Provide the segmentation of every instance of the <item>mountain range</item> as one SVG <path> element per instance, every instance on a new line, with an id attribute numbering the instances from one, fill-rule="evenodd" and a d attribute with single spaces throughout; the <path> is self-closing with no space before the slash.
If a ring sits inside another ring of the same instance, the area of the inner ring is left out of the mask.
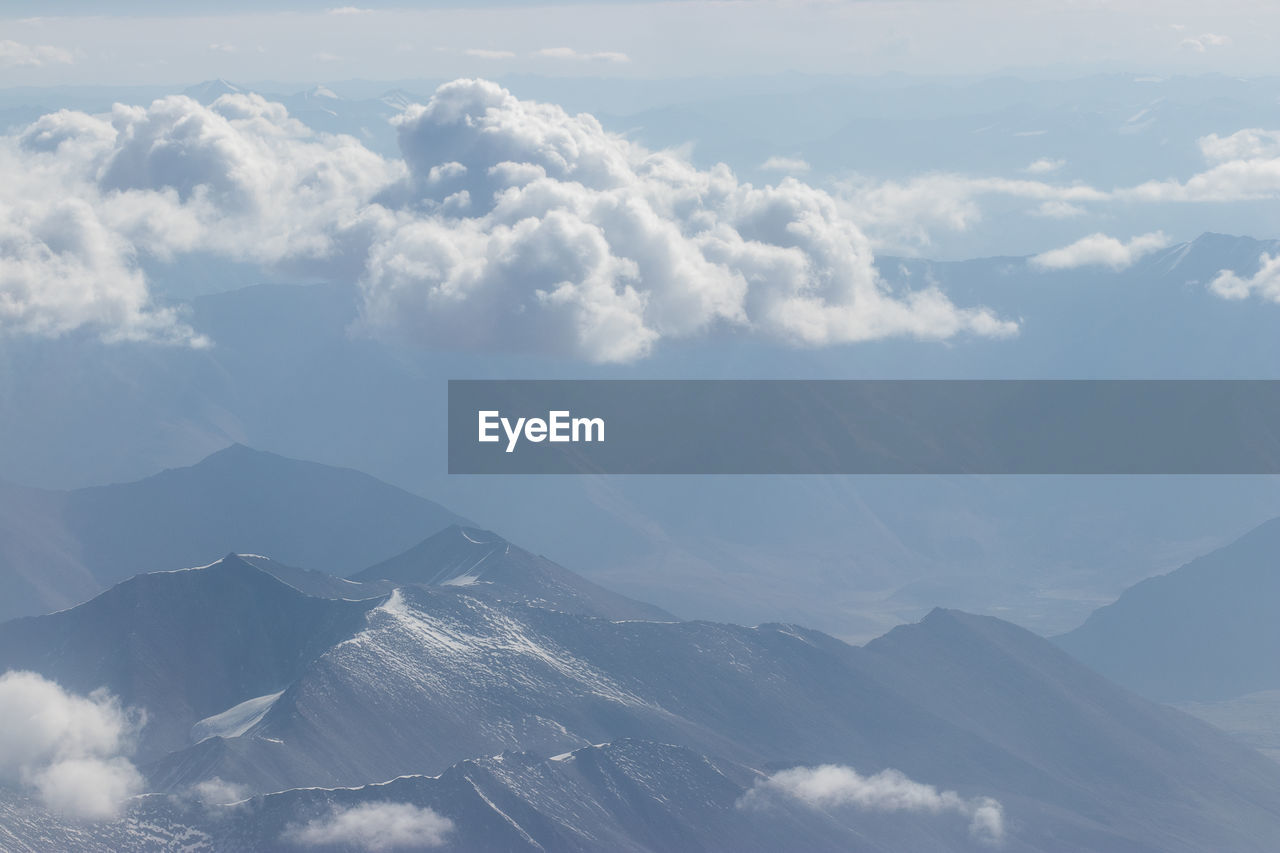
<path id="1" fill-rule="evenodd" d="M 983 304 L 1021 324 L 1017 337 L 943 344 L 893 340 L 820 350 L 781 348 L 739 339 L 671 342 L 640 364 L 614 366 L 582 365 L 546 358 L 430 351 L 358 334 L 360 290 L 350 283 L 256 285 L 193 297 L 167 294 L 216 345 L 203 350 L 178 350 L 77 338 L 0 340 L 0 434 L 0 478 L 48 490 L 79 492 L 85 483 L 128 482 L 195 462 L 235 442 L 291 457 L 360 470 L 441 504 L 617 591 L 683 615 L 742 623 L 784 618 L 860 642 L 940 605 L 1007 616 L 1044 634 L 1064 633 L 1137 580 L 1175 568 L 1280 513 L 1280 484 L 1273 478 L 914 478 L 515 478 L 449 477 L 445 473 L 444 393 L 448 377 L 499 378 L 862 378 L 1266 378 L 1280 361 L 1274 326 L 1280 306 L 1227 301 L 1209 292 L 1208 283 L 1220 268 L 1251 275 L 1263 253 L 1280 251 L 1274 242 L 1211 234 L 1147 255 L 1127 269 L 1042 270 L 1026 258 L 997 257 L 954 262 L 880 257 L 881 272 L 893 287 L 936 283 L 959 304 Z M 48 606 L 65 607 L 103 588 L 83 571 L 52 508 L 63 498 L 12 486 L 17 548 L 42 547 L 44 571 L 61 578 Z M 276 546 L 215 542 L 184 564 L 204 564 L 231 550 L 251 550 L 308 568 L 330 568 Z M 350 571 L 390 557 L 441 528 L 415 530 L 333 570 Z M 102 580 L 185 563 L 176 555 Z"/>
<path id="2" fill-rule="evenodd" d="M 464 519 L 439 505 L 355 471 L 298 461 L 234 444 L 191 467 L 168 470 L 137 482 L 65 491 L 0 486 L 0 619 L 44 613 L 77 604 L 107 587 L 139 573 L 207 564 L 236 547 L 319 571 L 340 574 L 400 552 L 430 534 Z"/>
<path id="3" fill-rule="evenodd" d="M 68 611 L 0 624 L 0 669 L 31 670 L 81 694 L 103 687 L 148 718 L 135 757 L 153 794 L 133 799 L 121 818 L 88 826 L 57 820 L 11 789 L 0 804 L 13 849 L 35 849 L 52 841 L 69 849 L 143 849 L 141 832 L 161 846 L 195 849 L 287 849 L 335 809 L 410 807 L 438 822 L 443 849 L 696 850 L 807 849 L 953 850 L 992 844 L 976 815 L 999 815 L 1000 843 L 1009 850 L 1267 850 L 1280 834 L 1280 766 L 1190 716 L 1137 697 L 1087 669 L 1049 642 L 1001 620 L 939 609 L 860 648 L 791 624 L 756 625 L 594 616 L 594 598 L 572 600 L 565 588 L 593 591 L 492 534 L 463 527 L 448 529 L 401 558 L 354 574 L 378 580 L 338 584 L 326 595 L 309 595 L 279 578 L 266 558 L 229 555 L 207 567 L 137 576 Z M 831 765 L 853 792 L 822 800 L 784 774 Z M 884 806 L 867 779 L 892 782 L 939 804 L 918 809 Z M 237 791 L 230 806 L 198 801 L 210 784 Z M 473 554 L 497 555 L 511 558 L 473 572 Z"/>

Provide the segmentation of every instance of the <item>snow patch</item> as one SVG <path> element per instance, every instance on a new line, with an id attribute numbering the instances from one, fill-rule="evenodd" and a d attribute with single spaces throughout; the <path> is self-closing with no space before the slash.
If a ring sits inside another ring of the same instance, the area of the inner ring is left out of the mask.
<path id="1" fill-rule="evenodd" d="M 226 738 L 239 737 L 260 721 L 278 698 L 283 694 L 283 690 L 275 693 L 253 698 L 240 703 L 224 711 L 201 720 L 192 726 L 191 735 L 193 742 L 198 743 L 215 736 Z"/>

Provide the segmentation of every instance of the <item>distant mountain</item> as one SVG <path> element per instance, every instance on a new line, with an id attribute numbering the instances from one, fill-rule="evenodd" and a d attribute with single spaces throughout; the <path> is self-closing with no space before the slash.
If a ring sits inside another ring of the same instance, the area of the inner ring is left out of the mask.
<path id="1" fill-rule="evenodd" d="M 222 78 L 218 78 L 193 85 L 183 90 L 182 94 L 192 98 L 202 104 L 207 105 L 212 103 L 223 95 L 244 93 L 246 90 Z"/>
<path id="2" fill-rule="evenodd" d="M 243 831 L 258 839 L 246 849 L 272 849 L 271 834 L 341 799 L 417 797 L 457 823 L 459 840 L 501 830 L 533 839 L 577 838 L 566 849 L 735 849 L 731 832 L 721 844 L 707 839 L 696 827 L 719 827 L 756 772 L 839 762 L 869 774 L 888 768 L 966 797 L 994 797 L 1004 805 L 1011 849 L 1136 851 L 1267 850 L 1280 834 L 1280 767 L 1197 720 L 1126 693 L 1039 637 L 998 620 L 939 610 L 860 649 L 794 625 L 743 627 L 702 622 L 613 621 L 474 594 L 478 586 L 407 586 L 374 599 L 347 601 L 309 597 L 238 557 L 208 568 L 138 577 L 70 612 L 9 622 L 0 633 L 0 667 L 25 666 L 79 690 L 102 685 L 146 709 L 159 735 L 147 735 L 141 760 L 154 788 L 183 797 L 193 784 L 219 779 L 253 792 L 378 782 L 404 775 L 445 773 L 438 781 L 403 781 L 350 794 L 319 792 L 256 801 L 245 813 L 226 809 L 228 839 Z M 854 838 L 822 817 L 795 831 L 819 849 L 902 849 L 883 839 L 907 839 L 914 850 L 957 850 L 953 827 L 887 830 L 876 819 L 859 818 Z M 628 740 L 681 747 L 627 746 L 558 763 L 537 758 Z M 760 828 L 759 848 L 779 849 L 768 829 Z M 275 802 L 295 802 L 275 819 L 265 817 Z M 466 761 L 515 751 L 532 756 Z M 666 800 L 645 791 L 672 789 Z M 175 827 L 188 819 L 169 810 Z"/>
<path id="3" fill-rule="evenodd" d="M 1220 700 L 1280 688 L 1280 621 L 1275 617 L 1280 601 L 1280 520 L 1265 523 L 1234 542 L 1169 573 L 1142 581 L 1123 593 L 1116 602 L 1096 610 L 1081 627 L 1055 639 L 1058 644 L 1085 663 L 1132 690 L 1159 701 Z"/>
<path id="4" fill-rule="evenodd" d="M 542 556 L 533 554 L 488 531 L 453 525 L 403 553 L 350 576 L 352 580 L 368 582 L 386 580 L 402 584 L 419 584 L 469 587 L 472 593 L 543 605 L 568 612 L 593 615 L 613 619 L 676 621 L 676 617 L 660 608 L 621 596 L 595 584 Z"/>
<path id="5" fill-rule="evenodd" d="M 201 351 L 114 344 L 73 336 L 52 341 L 10 336 L 0 340 L 0 434 L 0 476 L 21 483 L 72 488 L 87 482 L 119 482 L 198 459 L 234 440 L 295 457 L 350 467 L 431 497 L 526 547 L 621 593 L 689 617 L 752 623 L 774 619 L 797 622 L 861 641 L 925 614 L 935 605 L 999 614 L 1046 634 L 1066 632 L 1126 587 L 1226 543 L 1280 511 L 1280 480 L 1261 478 L 776 478 L 453 478 L 443 472 L 445 383 L 450 376 L 573 378 L 894 378 L 1267 377 L 1280 362 L 1280 304 L 1224 301 L 1207 290 L 1210 277 L 1223 267 L 1252 275 L 1261 253 L 1280 246 L 1248 237 L 1205 236 L 1151 255 L 1128 269 L 1038 270 L 1024 258 L 985 258 L 960 262 L 878 258 L 884 276 L 896 287 L 936 283 L 959 304 L 984 304 L 1023 323 L 1018 337 L 937 344 L 897 339 L 848 347 L 786 349 L 734 338 L 670 342 L 634 366 L 591 366 L 505 355 L 427 351 L 348 332 L 359 311 L 358 269 L 345 271 L 348 283 L 258 286 L 191 299 L 189 321 L 217 344 Z M 267 553 L 285 563 L 323 569 L 269 546 L 226 542 L 186 564 L 205 563 L 228 551 Z M 51 544 L 45 563 L 73 588 L 77 564 L 66 559 L 54 528 L 39 541 Z M 440 525 L 343 567 L 345 573 L 371 565 L 420 542 Z M 92 587 L 56 602 L 65 607 L 92 593 Z M 49 394 L 75 376 L 74 393 Z"/>
<path id="6" fill-rule="evenodd" d="M 232 550 L 272 555 L 283 563 L 341 575 L 396 553 L 448 525 L 465 521 L 443 507 L 355 471 L 299 461 L 233 444 L 191 467 L 168 470 L 138 482 L 58 492 L 0 486 L 0 619 L 47 612 L 79 603 L 101 589 L 138 573 L 207 564 Z"/>

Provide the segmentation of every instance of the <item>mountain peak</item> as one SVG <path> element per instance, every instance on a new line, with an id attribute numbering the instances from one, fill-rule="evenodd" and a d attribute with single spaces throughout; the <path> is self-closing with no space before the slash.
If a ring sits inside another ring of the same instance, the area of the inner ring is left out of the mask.
<path id="1" fill-rule="evenodd" d="M 203 104 L 211 103 L 221 96 L 227 94 L 240 94 L 246 90 L 222 78 L 218 78 L 211 80 L 205 81 L 189 87 L 181 92 Z"/>
<path id="2" fill-rule="evenodd" d="M 492 531 L 454 523 L 400 555 L 349 576 L 352 580 L 364 582 L 382 581 L 433 586 L 467 587 L 470 591 L 576 613 L 588 614 L 610 619 L 676 621 L 675 617 L 658 607 L 635 601 L 603 588 L 550 560 L 519 547 Z"/>

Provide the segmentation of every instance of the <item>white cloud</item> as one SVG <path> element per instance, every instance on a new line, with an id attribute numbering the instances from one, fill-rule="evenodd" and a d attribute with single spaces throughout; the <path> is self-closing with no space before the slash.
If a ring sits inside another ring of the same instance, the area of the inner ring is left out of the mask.
<path id="1" fill-rule="evenodd" d="M 1197 53 L 1204 53 L 1212 48 L 1225 47 L 1232 43 L 1232 39 L 1228 36 L 1212 33 L 1204 33 L 1196 37 L 1189 37 L 1180 41 L 1178 45 L 1181 49 Z"/>
<path id="2" fill-rule="evenodd" d="M 557 106 L 521 101 L 491 82 L 459 81 L 441 87 L 426 106 L 411 107 L 398 121 L 400 142 L 411 176 L 381 198 L 398 212 L 396 223 L 372 248 L 364 283 L 366 327 L 396 332 L 429 345 L 553 352 L 600 361 L 624 361 L 644 356 L 656 341 L 728 328 L 803 345 L 825 345 L 901 335 L 938 339 L 966 332 L 987 335 L 1011 334 L 1016 327 L 982 310 L 957 309 L 940 291 L 892 292 L 878 279 L 867 239 L 829 194 L 790 178 L 767 188 L 740 183 L 725 165 L 702 171 L 674 152 L 653 152 L 605 130 L 589 115 L 570 116 Z"/>
<path id="3" fill-rule="evenodd" d="M 1004 836 L 1003 808 L 997 800 L 987 797 L 963 798 L 953 791 L 939 791 L 936 787 L 914 781 L 898 770 L 888 769 L 870 776 L 863 776 L 850 767 L 839 765 L 824 765 L 816 767 L 799 767 L 778 772 L 758 782 L 740 800 L 739 807 L 766 807 L 775 797 L 795 800 L 813 808 L 827 809 L 845 807 L 878 812 L 901 812 L 932 815 L 954 814 L 968 819 L 969 832 L 977 840 L 994 844 L 1002 843 Z"/>
<path id="4" fill-rule="evenodd" d="M 808 172 L 811 167 L 809 163 L 803 159 L 793 157 L 771 156 L 762 163 L 759 168 L 763 170 L 782 172 L 792 174 L 800 174 Z"/>
<path id="5" fill-rule="evenodd" d="M 40 67 L 52 64 L 72 64 L 73 55 L 65 49 L 47 45 L 29 45 L 10 40 L 0 40 L 0 68 L 29 67 Z"/>
<path id="6" fill-rule="evenodd" d="M 1147 182 L 1134 187 L 1115 191 L 1115 197 L 1122 200 L 1154 203 L 1177 202 L 1231 202 L 1266 199 L 1280 197 L 1280 131 L 1245 129 L 1224 137 L 1209 135 L 1198 140 L 1198 146 L 1211 167 L 1183 181 L 1173 179 Z"/>
<path id="7" fill-rule="evenodd" d="M 1224 298 L 1232 300 L 1243 300 L 1254 294 L 1269 301 L 1280 303 L 1280 254 L 1276 255 L 1263 254 L 1260 259 L 1260 268 L 1254 275 L 1245 278 L 1230 270 L 1221 270 L 1210 284 L 1211 291 Z"/>
<path id="8" fill-rule="evenodd" d="M 32 789 L 48 808 L 76 818 L 103 819 L 115 816 L 128 798 L 142 791 L 142 777 L 127 758 L 142 720 L 137 714 L 123 710 L 113 698 L 99 690 L 85 697 L 66 692 L 56 684 L 30 672 L 10 671 L 0 676 L 0 780 Z"/>
<path id="9" fill-rule="evenodd" d="M 104 340 L 150 340 L 200 345 L 207 343 L 172 310 L 153 304 L 139 261 L 145 256 L 166 259 L 185 252 L 204 251 L 250 261 L 318 266 L 341 254 L 375 192 L 402 172 L 351 138 L 318 135 L 288 117 L 283 107 L 253 95 L 226 95 L 207 108 L 181 95 L 158 100 L 149 107 L 117 106 L 105 117 L 65 111 L 46 115 L 15 136 L 0 139 L 0 168 L 8 187 L 0 211 L 0 332 L 55 336 L 83 328 L 97 331 Z M 359 266 L 344 272 L 354 279 Z"/>
<path id="10" fill-rule="evenodd" d="M 562 60 L 579 61 L 599 61 L 615 63 L 630 63 L 630 58 L 626 53 L 609 51 L 587 52 L 581 52 L 569 47 L 554 47 L 537 50 L 534 55 L 539 57 Z"/>
<path id="11" fill-rule="evenodd" d="M 1166 235 L 1159 231 L 1133 237 L 1126 243 L 1101 233 L 1089 235 L 1065 247 L 1045 252 L 1031 258 L 1031 264 L 1046 269 L 1070 269 L 1090 265 L 1107 266 L 1116 270 L 1126 268 L 1146 254 L 1168 246 L 1170 241 Z"/>
<path id="12" fill-rule="evenodd" d="M 1066 164 L 1066 160 L 1062 159 L 1046 158 L 1039 158 L 1025 167 L 1024 171 L 1031 174 L 1043 174 L 1052 173 L 1061 170 Z"/>
<path id="13" fill-rule="evenodd" d="M 931 173 L 904 181 L 875 181 L 855 176 L 840 182 L 837 187 L 837 196 L 845 213 L 870 237 L 876 247 L 891 251 L 914 252 L 929 247 L 934 230 L 966 231 L 981 220 L 983 214 L 978 200 L 990 196 L 1016 198 L 1071 205 L 1107 201 L 1111 194 L 1084 184 L 1056 185 L 1037 180 L 973 177 L 950 173 Z"/>
<path id="14" fill-rule="evenodd" d="M 219 777 L 214 777 L 191 786 L 190 791 L 191 796 L 198 802 L 209 805 L 224 805 L 239 802 L 247 798 L 251 794 L 245 786 L 223 780 Z"/>
<path id="15" fill-rule="evenodd" d="M 516 54 L 510 51 L 475 48 L 471 48 L 463 51 L 465 55 L 481 59 L 502 60 L 515 58 Z"/>
<path id="16" fill-rule="evenodd" d="M 211 43 L 209 46 L 209 50 L 213 52 L 225 53 L 230 54 L 237 53 L 238 49 L 236 45 L 227 43 Z"/>
<path id="17" fill-rule="evenodd" d="M 1087 212 L 1085 208 L 1081 206 L 1062 201 L 1044 201 L 1032 212 L 1037 216 L 1056 219 L 1064 219 L 1076 217 L 1083 215 Z"/>
<path id="18" fill-rule="evenodd" d="M 1273 159 L 1280 156 L 1280 131 L 1271 131 L 1260 129 L 1245 129 L 1221 138 L 1216 134 L 1211 134 L 1198 140 L 1198 145 L 1205 159 L 1212 163 L 1219 163 L 1240 160 Z"/>
<path id="19" fill-rule="evenodd" d="M 792 177 L 764 188 L 741 183 L 725 165 L 701 171 L 676 151 L 653 152 L 605 130 L 589 115 L 570 116 L 559 107 L 520 100 L 491 82 L 459 81 L 440 88 L 427 105 L 411 107 L 397 122 L 404 160 L 385 160 L 351 137 L 315 133 L 290 117 L 283 106 L 249 94 L 224 95 L 208 107 L 178 95 L 141 107 L 118 105 L 104 117 L 66 111 L 45 116 L 17 135 L 0 139 L 0 167 L 17 201 L 0 205 L 0 331 L 54 336 L 78 329 L 96 329 L 104 339 L 145 339 L 205 343 L 174 311 L 152 304 L 141 264 L 144 259 L 172 260 L 197 252 L 270 266 L 305 277 L 360 281 L 364 299 L 360 328 L 432 346 L 556 353 L 600 362 L 639 359 L 664 339 L 724 332 L 765 336 L 788 344 L 819 346 L 897 336 L 942 340 L 959 334 L 1010 335 L 1017 327 L 983 310 L 956 307 L 938 290 L 891 290 L 874 271 L 871 243 L 858 225 L 876 206 L 846 202 Z M 1052 196 L 1077 194 L 1025 181 Z"/>
<path id="20" fill-rule="evenodd" d="M 367 803 L 346 808 L 337 807 L 326 817 L 314 820 L 301 827 L 291 827 L 285 831 L 285 838 L 294 843 L 309 846 L 343 845 L 373 853 L 396 849 L 434 847 L 444 844 L 454 826 L 453 821 L 429 808 L 402 803 Z"/>
<path id="21" fill-rule="evenodd" d="M 352 6 L 333 7 L 326 11 L 331 15 L 360 15 L 372 13 L 374 10 L 367 8 L 361 8 Z"/>

